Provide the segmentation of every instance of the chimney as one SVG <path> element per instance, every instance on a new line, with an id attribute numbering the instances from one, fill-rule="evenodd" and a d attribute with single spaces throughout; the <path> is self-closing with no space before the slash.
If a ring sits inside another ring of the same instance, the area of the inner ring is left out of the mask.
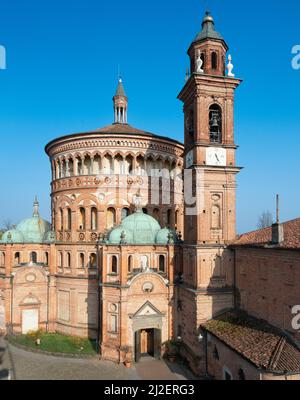
<path id="1" fill-rule="evenodd" d="M 277 195 L 276 198 L 276 224 L 275 222 L 272 226 L 272 244 L 277 245 L 281 244 L 284 240 L 284 231 L 283 226 L 280 222 L 279 211 L 279 195 Z"/>

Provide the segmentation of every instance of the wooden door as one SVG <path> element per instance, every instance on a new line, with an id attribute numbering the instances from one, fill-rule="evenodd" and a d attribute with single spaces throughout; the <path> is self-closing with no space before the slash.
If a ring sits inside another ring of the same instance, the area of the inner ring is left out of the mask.
<path id="1" fill-rule="evenodd" d="M 140 361 L 141 355 L 141 331 L 137 331 L 135 334 L 135 361 L 138 362 Z"/>
<path id="2" fill-rule="evenodd" d="M 148 330 L 142 330 L 141 333 L 141 354 L 146 355 L 153 355 L 154 353 L 154 333 L 152 329 Z"/>
<path id="3" fill-rule="evenodd" d="M 161 359 L 161 347 L 162 343 L 161 336 L 161 330 L 159 329 L 155 329 L 154 332 L 154 338 L 153 342 L 154 348 L 154 357 L 157 359 Z"/>

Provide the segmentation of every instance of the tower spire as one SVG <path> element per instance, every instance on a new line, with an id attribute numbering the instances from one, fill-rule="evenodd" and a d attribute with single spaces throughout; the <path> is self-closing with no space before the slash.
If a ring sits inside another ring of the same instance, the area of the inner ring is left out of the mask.
<path id="1" fill-rule="evenodd" d="M 122 78 L 119 76 L 117 89 L 114 98 L 113 96 L 114 108 L 114 123 L 117 124 L 127 124 L 127 115 L 128 101 L 123 84 Z"/>

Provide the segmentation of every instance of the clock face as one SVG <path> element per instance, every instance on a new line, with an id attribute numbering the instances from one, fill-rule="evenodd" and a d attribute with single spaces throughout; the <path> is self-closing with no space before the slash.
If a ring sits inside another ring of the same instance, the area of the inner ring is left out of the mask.
<path id="1" fill-rule="evenodd" d="M 190 168 L 193 164 L 194 160 L 193 154 L 193 150 L 191 150 L 186 156 L 186 168 Z"/>
<path id="2" fill-rule="evenodd" d="M 213 147 L 211 147 L 207 149 L 206 162 L 207 165 L 216 166 L 226 166 L 227 160 L 227 158 L 226 149 Z"/>

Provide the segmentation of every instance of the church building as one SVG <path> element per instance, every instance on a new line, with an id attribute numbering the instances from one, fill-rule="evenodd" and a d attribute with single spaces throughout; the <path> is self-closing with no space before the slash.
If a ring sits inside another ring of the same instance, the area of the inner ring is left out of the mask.
<path id="1" fill-rule="evenodd" d="M 57 138 L 46 145 L 45 151 L 49 157 L 52 174 L 51 191 L 51 221 L 47 222 L 40 216 L 38 199 L 34 201 L 33 215 L 3 235 L 0 245 L 0 331 L 9 334 L 25 334 L 39 329 L 98 340 L 100 358 L 121 363 L 126 361 L 139 362 L 144 357 L 162 358 L 167 355 L 170 345 L 175 345 L 178 355 L 186 360 L 195 374 L 215 379 L 300 379 L 299 333 L 291 329 L 292 307 L 300 302 L 299 289 L 296 277 L 300 270 L 300 221 L 281 225 L 279 221 L 267 231 L 236 236 L 236 177 L 241 169 L 236 162 L 237 145 L 234 132 L 234 113 L 235 91 L 242 82 L 233 75 L 233 65 L 226 41 L 216 30 L 213 17 L 207 11 L 201 29 L 188 49 L 190 65 L 185 84 L 178 97 L 183 104 L 184 118 L 184 143 L 135 128 L 128 123 L 128 100 L 123 83 L 120 78 L 113 101 L 114 121 L 111 125 L 89 132 L 76 133 Z M 291 288 L 292 298 L 286 299 L 285 285 Z M 271 265 L 267 263 L 269 255 L 272 259 Z M 277 317 L 271 311 L 274 305 Z"/>

